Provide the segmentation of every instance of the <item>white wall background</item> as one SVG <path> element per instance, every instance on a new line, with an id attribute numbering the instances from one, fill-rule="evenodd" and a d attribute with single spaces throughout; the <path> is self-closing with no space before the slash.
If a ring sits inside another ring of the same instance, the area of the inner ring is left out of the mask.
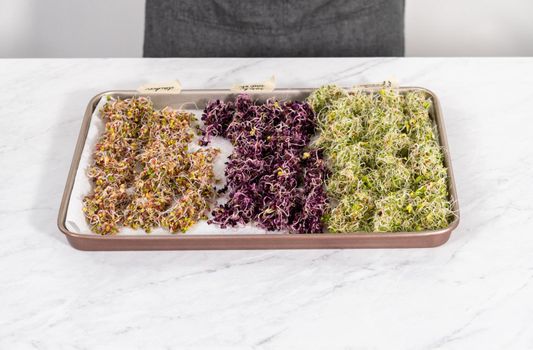
<path id="1" fill-rule="evenodd" d="M 406 0 L 406 56 L 533 56 L 533 0 Z"/>
<path id="2" fill-rule="evenodd" d="M 144 0 L 0 0 L 0 57 L 141 57 L 144 31 Z"/>
<path id="3" fill-rule="evenodd" d="M 0 0 L 0 57 L 142 57 L 144 17 L 144 0 Z M 406 0 L 406 56 L 533 56 L 533 0 Z"/>

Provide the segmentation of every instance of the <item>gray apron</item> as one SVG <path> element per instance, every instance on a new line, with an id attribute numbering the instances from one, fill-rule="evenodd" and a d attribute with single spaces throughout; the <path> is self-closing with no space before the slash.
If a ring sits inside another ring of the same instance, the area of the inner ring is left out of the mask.
<path id="1" fill-rule="evenodd" d="M 144 49 L 144 57 L 311 57 L 404 56 L 404 0 L 187 0 L 146 0 L 146 13 Z"/>

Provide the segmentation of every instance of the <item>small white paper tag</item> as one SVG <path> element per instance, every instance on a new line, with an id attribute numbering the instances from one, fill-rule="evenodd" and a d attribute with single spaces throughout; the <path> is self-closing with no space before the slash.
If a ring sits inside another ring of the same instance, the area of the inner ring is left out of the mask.
<path id="1" fill-rule="evenodd" d="M 391 76 L 383 83 L 385 87 L 392 88 L 390 89 L 395 89 L 399 88 L 399 83 L 397 78 L 393 76 Z"/>
<path id="2" fill-rule="evenodd" d="M 179 81 L 175 80 L 170 82 L 162 83 L 157 83 L 145 84 L 139 87 L 137 90 L 140 93 L 163 94 L 179 94 L 181 91 L 181 85 Z"/>
<path id="3" fill-rule="evenodd" d="M 275 87 L 275 76 L 272 76 L 271 78 L 261 83 L 241 84 L 239 84 L 232 86 L 231 91 L 234 92 L 270 92 L 274 91 Z"/>
<path id="4" fill-rule="evenodd" d="M 351 91 L 354 93 L 359 92 L 365 89 L 381 88 L 385 88 L 396 89 L 400 86 L 397 79 L 393 77 L 390 78 L 380 83 L 369 83 L 363 84 L 353 85 Z"/>

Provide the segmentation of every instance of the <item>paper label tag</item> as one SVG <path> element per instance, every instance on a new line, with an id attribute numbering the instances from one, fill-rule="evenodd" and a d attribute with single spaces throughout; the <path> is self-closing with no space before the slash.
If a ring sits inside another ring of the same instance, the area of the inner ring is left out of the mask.
<path id="1" fill-rule="evenodd" d="M 389 77 L 383 84 L 387 87 L 393 89 L 395 89 L 399 87 L 399 83 L 397 78 L 393 76 L 394 77 Z"/>
<path id="2" fill-rule="evenodd" d="M 145 84 L 139 87 L 137 90 L 140 93 L 163 94 L 179 94 L 181 91 L 181 85 L 178 80 L 164 83 L 157 83 Z"/>
<path id="3" fill-rule="evenodd" d="M 241 84 L 239 84 L 232 86 L 231 91 L 234 92 L 270 92 L 274 91 L 275 87 L 275 76 L 272 76 L 271 78 L 261 83 Z"/>
<path id="4" fill-rule="evenodd" d="M 373 83 L 361 84 L 352 86 L 352 92 L 356 92 L 361 91 L 365 89 L 380 88 L 386 88 L 395 89 L 399 87 L 399 84 L 397 80 L 393 77 L 380 83 Z"/>

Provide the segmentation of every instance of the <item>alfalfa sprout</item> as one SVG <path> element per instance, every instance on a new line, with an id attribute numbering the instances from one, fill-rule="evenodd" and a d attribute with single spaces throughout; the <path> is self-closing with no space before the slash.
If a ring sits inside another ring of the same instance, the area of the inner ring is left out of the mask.
<path id="1" fill-rule="evenodd" d="M 331 173 L 326 180 L 327 193 L 332 202 L 325 218 L 328 231 L 341 233 L 362 231 L 373 232 L 420 231 L 445 228 L 454 215 L 449 197 L 447 171 L 443 162 L 443 152 L 437 137 L 437 131 L 429 115 L 431 101 L 423 91 L 400 93 L 394 89 L 384 87 L 374 92 L 361 90 L 349 92 L 336 86 L 328 85 L 314 91 L 308 99 L 316 113 L 319 136 L 313 145 L 323 150 Z"/>

